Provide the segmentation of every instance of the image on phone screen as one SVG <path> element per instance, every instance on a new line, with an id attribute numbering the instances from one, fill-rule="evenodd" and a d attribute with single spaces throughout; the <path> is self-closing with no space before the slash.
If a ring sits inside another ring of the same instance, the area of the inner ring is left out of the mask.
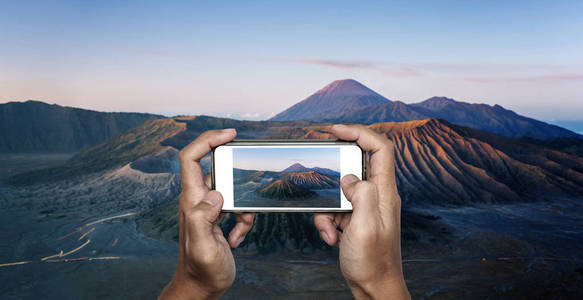
<path id="1" fill-rule="evenodd" d="M 340 177 L 340 149 L 336 147 L 321 148 L 295 147 L 259 147 L 255 148 L 233 148 L 233 175 L 234 207 L 313 207 L 340 208 L 341 204 Z"/>

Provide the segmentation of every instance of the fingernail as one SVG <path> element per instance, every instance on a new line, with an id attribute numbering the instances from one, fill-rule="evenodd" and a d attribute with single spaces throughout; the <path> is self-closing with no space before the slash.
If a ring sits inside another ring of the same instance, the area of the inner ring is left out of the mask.
<path id="1" fill-rule="evenodd" d="M 342 184 L 345 185 L 349 185 L 357 181 L 359 181 L 358 177 L 352 174 L 348 174 L 342 178 Z"/>
<path id="2" fill-rule="evenodd" d="M 323 238 L 325 242 L 329 242 L 329 238 L 328 234 L 324 231 L 320 231 L 320 234 L 322 238 Z"/>
<path id="3" fill-rule="evenodd" d="M 217 193 L 209 192 L 205 197 L 203 200 L 205 202 L 213 206 L 215 206 L 218 204 L 219 200 L 219 196 Z"/>
<path id="4" fill-rule="evenodd" d="M 235 131 L 235 129 L 233 128 L 228 128 L 221 130 L 225 133 L 234 133 Z"/>
<path id="5" fill-rule="evenodd" d="M 346 127 L 346 125 L 340 124 L 335 124 L 331 127 L 333 127 L 333 129 L 342 129 Z"/>

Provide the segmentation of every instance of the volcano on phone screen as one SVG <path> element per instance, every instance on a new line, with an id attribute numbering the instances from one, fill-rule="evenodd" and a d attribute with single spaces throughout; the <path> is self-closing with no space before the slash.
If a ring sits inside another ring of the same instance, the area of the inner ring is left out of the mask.
<path id="1" fill-rule="evenodd" d="M 233 148 L 233 171 L 234 207 L 325 207 L 340 208 L 340 158 L 339 149 L 334 147 L 326 148 L 294 147 L 283 148 L 262 147 L 250 148 Z"/>

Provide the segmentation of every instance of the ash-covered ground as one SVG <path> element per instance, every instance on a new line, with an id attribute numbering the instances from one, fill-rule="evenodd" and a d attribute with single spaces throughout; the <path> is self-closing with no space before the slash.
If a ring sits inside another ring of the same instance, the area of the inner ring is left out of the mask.
<path id="1" fill-rule="evenodd" d="M 69 180 L 23 187 L 0 186 L 0 299 L 74 299 L 134 299 L 155 298 L 172 276 L 176 263 L 177 247 L 172 234 L 177 228 L 172 222 L 172 210 L 180 190 L 178 173 L 146 173 L 127 166 Z M 583 285 L 583 199 L 557 198 L 530 203 L 442 207 L 438 206 L 404 207 L 402 240 L 405 277 L 413 297 L 422 299 L 461 298 L 582 298 Z M 352 297 L 342 277 L 337 258 L 337 249 L 323 246 L 306 233 L 305 242 L 283 242 L 268 236 L 279 232 L 263 230 L 254 233 L 242 249 L 236 250 L 237 274 L 235 285 L 225 294 L 226 299 L 296 298 L 317 297 L 323 299 L 340 299 Z M 309 221 L 299 218 L 263 216 L 257 220 L 256 228 L 281 227 L 281 231 L 292 228 L 289 240 L 297 235 L 295 227 L 307 228 Z M 24 155 L 19 157 L 24 163 L 30 159 Z M 272 244 L 260 244 L 261 237 Z M 12 165 L 17 166 L 16 158 L 11 157 Z M 50 163 L 60 160 L 52 156 Z"/>

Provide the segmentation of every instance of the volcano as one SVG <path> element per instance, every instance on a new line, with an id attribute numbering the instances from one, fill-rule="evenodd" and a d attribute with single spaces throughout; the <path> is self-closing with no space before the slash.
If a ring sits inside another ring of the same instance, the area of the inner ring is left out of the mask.
<path id="1" fill-rule="evenodd" d="M 283 170 L 281 171 L 284 172 L 307 172 L 312 170 L 308 168 L 299 163 L 295 163 L 291 165 Z"/>
<path id="2" fill-rule="evenodd" d="M 301 121 L 372 124 L 386 122 L 400 122 L 421 120 L 435 118 L 442 119 L 454 124 L 491 132 L 505 137 L 516 138 L 526 137 L 541 140 L 556 138 L 575 138 L 583 140 L 583 136 L 564 128 L 520 115 L 499 105 L 493 105 L 461 102 L 447 97 L 432 97 L 422 102 L 408 104 L 398 101 L 391 101 L 360 83 L 351 79 L 334 81 L 312 95 L 274 116 L 270 121 Z"/>
<path id="3" fill-rule="evenodd" d="M 287 199 L 310 198 L 316 196 L 316 193 L 291 182 L 287 180 L 280 179 L 274 182 L 268 186 L 258 192 L 263 197 L 274 199 L 281 199 L 279 200 Z"/>
<path id="4" fill-rule="evenodd" d="M 339 176 L 331 176 L 325 175 L 315 171 L 311 171 L 307 172 L 293 172 L 285 173 L 282 178 L 300 186 L 305 188 L 312 189 L 326 189 L 337 188 L 339 185 Z"/>
<path id="5" fill-rule="evenodd" d="M 391 102 L 391 101 L 360 83 L 352 79 L 334 81 L 312 95 L 271 118 L 272 121 L 286 121 L 301 120 L 318 121 L 335 118 L 344 111 L 362 107 L 378 105 Z"/>

